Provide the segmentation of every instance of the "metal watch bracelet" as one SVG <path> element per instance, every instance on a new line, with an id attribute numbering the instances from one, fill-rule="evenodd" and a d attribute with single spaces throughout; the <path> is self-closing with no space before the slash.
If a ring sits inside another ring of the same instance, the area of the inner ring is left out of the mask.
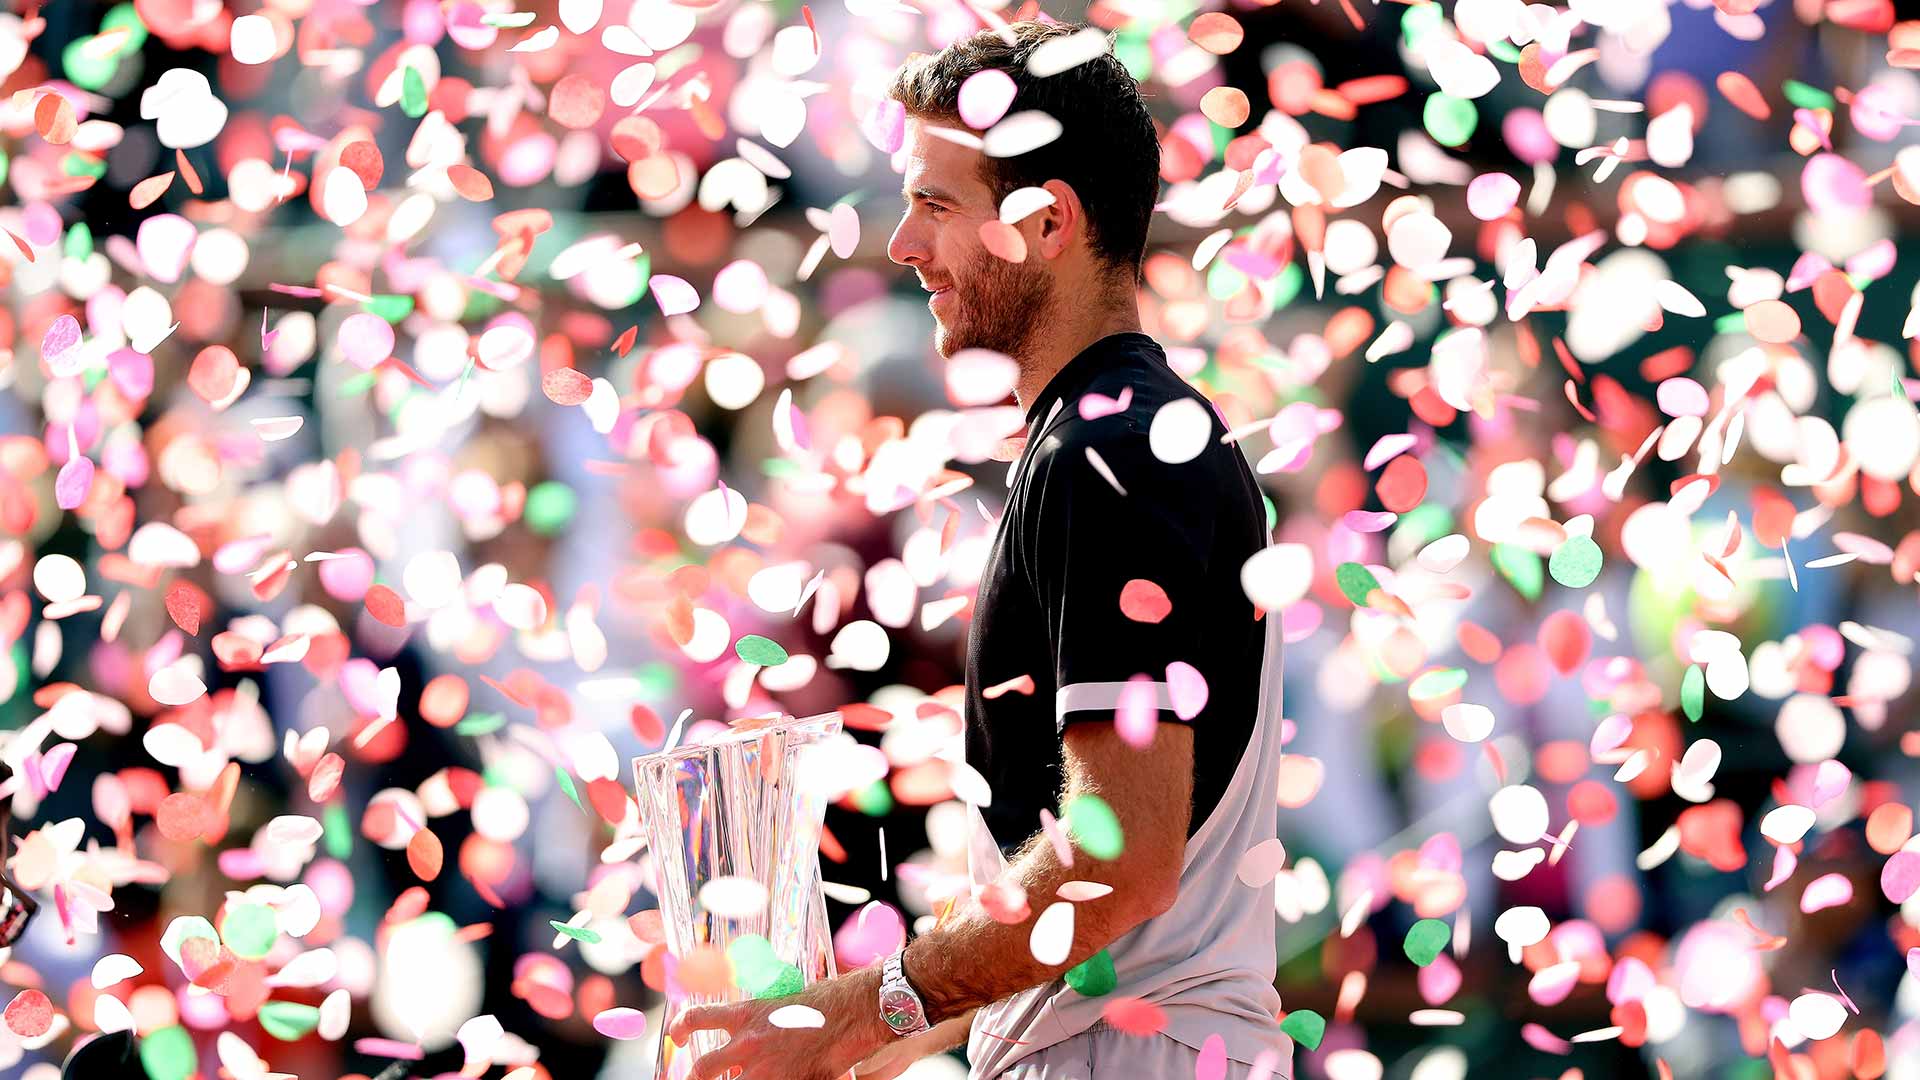
<path id="1" fill-rule="evenodd" d="M 886 959 L 883 969 L 883 979 L 879 993 L 879 1009 L 884 1023 L 897 1037 L 907 1037 L 919 1034 L 930 1029 L 923 1001 L 904 975 L 903 957 L 905 950 L 904 946 Z"/>

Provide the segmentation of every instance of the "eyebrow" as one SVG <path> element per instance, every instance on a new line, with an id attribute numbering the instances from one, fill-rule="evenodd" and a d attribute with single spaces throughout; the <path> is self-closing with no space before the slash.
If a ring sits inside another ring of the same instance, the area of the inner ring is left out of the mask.
<path id="1" fill-rule="evenodd" d="M 958 205 L 959 201 L 956 197 L 937 188 L 922 185 L 917 187 L 903 188 L 901 193 L 902 201 L 910 204 L 913 198 L 917 196 L 923 199 L 952 203 Z"/>

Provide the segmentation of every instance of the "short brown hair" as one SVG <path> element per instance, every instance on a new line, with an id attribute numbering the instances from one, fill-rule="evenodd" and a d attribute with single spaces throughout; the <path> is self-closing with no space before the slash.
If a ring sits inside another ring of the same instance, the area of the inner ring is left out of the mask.
<path id="1" fill-rule="evenodd" d="M 1012 45 L 991 28 L 951 44 L 936 54 L 911 58 L 896 74 L 887 96 L 902 103 L 908 115 L 946 122 L 964 130 L 957 105 L 961 85 L 976 72 L 996 67 L 1010 75 L 1017 89 L 1007 114 L 1037 108 L 1062 124 L 1062 134 L 1051 143 L 1015 157 L 983 158 L 980 174 L 998 202 L 1014 190 L 1057 179 L 1071 186 L 1085 208 L 1090 246 L 1099 260 L 1139 281 L 1151 215 L 1159 196 L 1160 140 L 1136 81 L 1113 52 L 1110 34 L 1106 53 L 1060 73 L 1042 77 L 1028 72 L 1028 59 L 1038 46 L 1084 29 L 1081 24 L 1023 21 L 1010 24 Z"/>

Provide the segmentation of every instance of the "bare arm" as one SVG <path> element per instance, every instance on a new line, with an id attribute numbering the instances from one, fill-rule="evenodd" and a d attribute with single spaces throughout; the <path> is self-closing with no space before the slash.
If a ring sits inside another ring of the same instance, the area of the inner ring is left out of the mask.
<path id="1" fill-rule="evenodd" d="M 1179 723 L 1160 723 L 1151 746 L 1137 750 L 1122 740 L 1111 721 L 1070 724 L 1064 734 L 1065 804 L 1082 795 L 1097 795 L 1113 809 L 1123 833 L 1123 850 L 1112 860 L 1096 859 L 1075 845 L 1072 867 L 1063 866 L 1043 832 L 1036 832 L 1007 869 L 1008 877 L 1025 889 L 1030 911 L 1019 923 L 1000 924 L 975 902 L 957 913 L 942 927 L 913 940 L 903 960 L 905 972 L 926 1006 L 929 1021 L 936 1024 L 1064 974 L 1136 926 L 1170 907 L 1177 892 L 1191 812 L 1192 772 L 1192 730 Z M 1111 885 L 1111 894 L 1073 905 L 1073 945 L 1064 963 L 1050 966 L 1035 959 L 1030 948 L 1033 925 L 1064 883 L 1077 879 Z"/>

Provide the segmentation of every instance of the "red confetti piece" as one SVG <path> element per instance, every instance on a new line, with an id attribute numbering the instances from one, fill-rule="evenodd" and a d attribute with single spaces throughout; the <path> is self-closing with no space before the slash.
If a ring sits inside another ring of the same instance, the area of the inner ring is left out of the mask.
<path id="1" fill-rule="evenodd" d="M 337 790 L 344 773 L 345 765 L 344 759 L 337 753 L 329 752 L 316 763 L 312 773 L 308 780 L 308 794 L 310 799 L 316 803 L 326 803 Z"/>
<path id="2" fill-rule="evenodd" d="M 141 180 L 131 190 L 129 196 L 129 206 L 136 210 L 143 209 L 154 202 L 169 189 L 177 173 L 169 172 Z"/>
<path id="3" fill-rule="evenodd" d="M 437 836 L 429 829 L 423 828 L 413 834 L 407 845 L 407 857 L 409 866 L 415 875 L 424 881 L 433 881 L 440 875 L 444 860 L 444 848 Z"/>
<path id="4" fill-rule="evenodd" d="M 1126 583 L 1120 594 L 1119 605 L 1122 612 L 1128 618 L 1138 622 L 1159 623 L 1171 612 L 1171 603 L 1165 591 L 1157 584 L 1147 579 L 1135 578 Z"/>
<path id="5" fill-rule="evenodd" d="M 176 842 L 187 842 L 198 840 L 206 830 L 213 815 L 205 799 L 197 794 L 182 792 L 169 795 L 156 808 L 155 819 L 160 832 L 166 839 Z"/>
<path id="6" fill-rule="evenodd" d="M 184 150 L 176 149 L 176 162 L 177 170 L 191 192 L 196 196 L 204 194 L 204 187 L 200 177 L 185 154 Z"/>
<path id="7" fill-rule="evenodd" d="M 558 405 L 567 406 L 578 405 L 588 400 L 591 395 L 593 387 L 592 379 L 584 373 L 569 367 L 563 367 L 545 373 L 542 377 L 542 391 L 548 399 Z"/>
<path id="8" fill-rule="evenodd" d="M 563 77 L 553 88 L 548 97 L 548 113 L 558 125 L 575 130 L 589 128 L 598 122 L 607 104 L 606 92 L 595 78 L 585 74 L 575 73 Z"/>
<path id="9" fill-rule="evenodd" d="M 1103 1019 L 1117 1030 L 1126 1034 L 1143 1037 L 1159 1033 L 1165 1028 L 1166 1018 L 1164 1011 L 1157 1004 L 1137 998 L 1123 997 L 1110 1001 L 1102 1011 Z"/>
<path id="10" fill-rule="evenodd" d="M 9 1003 L 4 1012 L 5 1021 L 8 1029 L 23 1039 L 37 1038 L 51 1029 L 54 1011 L 51 1001 L 45 993 L 37 989 L 27 989 L 22 991 Z"/>
<path id="11" fill-rule="evenodd" d="M 619 825 L 625 815 L 629 797 L 624 787 L 617 781 L 601 778 L 589 782 L 586 787 L 589 802 L 600 817 L 610 825 Z"/>
<path id="12" fill-rule="evenodd" d="M 62 94 L 50 92 L 42 96 L 35 105 L 34 118 L 36 132 L 47 142 L 54 145 L 64 145 L 70 143 L 77 131 L 77 118 L 72 106 Z"/>
<path id="13" fill-rule="evenodd" d="M 181 630 L 191 636 L 198 635 L 201 619 L 210 606 L 210 599 L 202 590 L 192 583 L 183 579 L 175 581 L 169 588 L 165 597 L 165 606 L 169 615 Z"/>
<path id="14" fill-rule="evenodd" d="M 234 353 L 224 346 L 214 345 L 201 350 L 192 363 L 187 378 L 188 386 L 204 400 L 210 403 L 222 402 L 233 395 L 238 383 L 240 364 Z"/>
<path id="15" fill-rule="evenodd" d="M 389 586 L 376 583 L 368 589 L 364 601 L 367 611 L 377 620 L 387 625 L 398 628 L 406 624 L 404 602 Z"/>
<path id="16" fill-rule="evenodd" d="M 458 194 L 469 201 L 478 202 L 486 202 L 493 198 L 494 190 L 490 179 L 478 170 L 463 164 L 455 164 L 448 167 L 447 172 L 448 178 Z"/>
<path id="17" fill-rule="evenodd" d="M 384 160 L 377 146 L 372 141 L 363 139 L 350 143 L 341 150 L 339 164 L 355 173 L 365 190 L 372 191 L 378 187 L 384 174 Z"/>

